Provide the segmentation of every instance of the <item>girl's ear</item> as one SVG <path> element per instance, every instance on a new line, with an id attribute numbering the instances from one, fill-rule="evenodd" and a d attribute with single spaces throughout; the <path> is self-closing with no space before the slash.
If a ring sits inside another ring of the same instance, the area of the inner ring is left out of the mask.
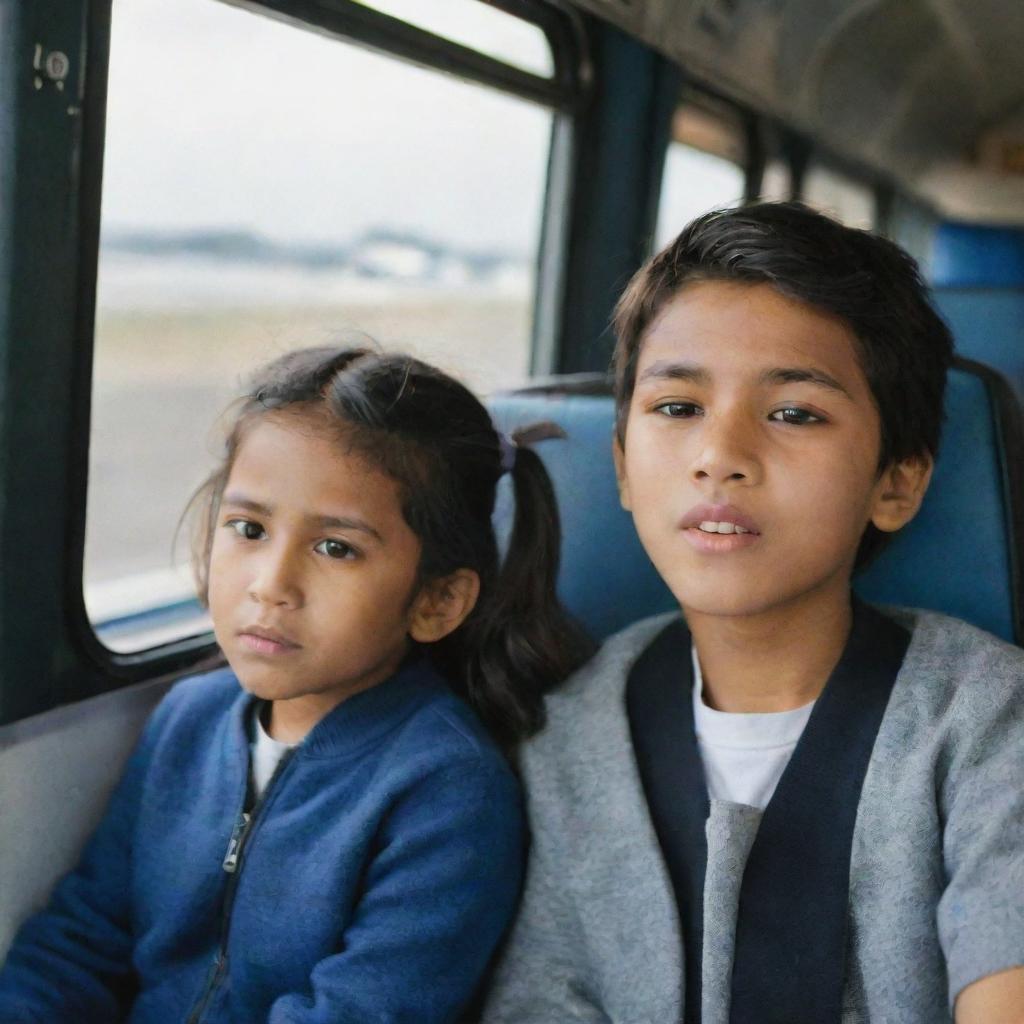
<path id="1" fill-rule="evenodd" d="M 415 598 L 410 610 L 408 631 L 411 638 L 420 643 L 435 642 L 450 634 L 462 624 L 475 607 L 480 591 L 480 576 L 471 569 L 460 569 L 445 577 L 431 581 L 424 585 Z"/>
<path id="2" fill-rule="evenodd" d="M 918 512 L 930 481 L 934 465 L 931 455 L 923 454 L 892 464 L 883 472 L 876 485 L 871 521 L 876 528 L 884 532 L 894 532 L 908 523 Z"/>

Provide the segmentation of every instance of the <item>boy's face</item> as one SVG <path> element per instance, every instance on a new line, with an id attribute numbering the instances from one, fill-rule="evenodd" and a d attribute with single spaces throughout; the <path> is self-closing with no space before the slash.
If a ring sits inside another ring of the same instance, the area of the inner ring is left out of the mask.
<path id="1" fill-rule="evenodd" d="M 739 616 L 762 614 L 808 599 L 834 598 L 845 603 L 858 543 L 869 521 L 884 530 L 898 529 L 916 513 L 931 470 L 928 459 L 894 465 L 879 475 L 880 418 L 856 354 L 856 339 L 845 322 L 781 295 L 768 285 L 700 281 L 687 286 L 666 305 L 643 338 L 623 449 L 615 448 L 623 505 L 632 511 L 638 533 L 652 561 L 686 611 L 712 615 Z"/>

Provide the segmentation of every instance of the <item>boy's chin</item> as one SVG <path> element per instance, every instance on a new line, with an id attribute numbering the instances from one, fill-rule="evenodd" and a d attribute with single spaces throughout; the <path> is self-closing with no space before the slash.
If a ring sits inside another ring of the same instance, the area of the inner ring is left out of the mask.
<path id="1" fill-rule="evenodd" d="M 799 613 L 801 608 L 814 607 L 823 611 L 823 603 L 829 603 L 829 595 L 815 589 L 765 593 L 753 591 L 749 588 L 719 589 L 699 589 L 691 587 L 673 588 L 673 593 L 686 617 L 699 617 L 738 620 L 770 619 L 777 617 L 789 617 Z M 836 601 L 849 604 L 849 583 L 844 587 L 836 587 L 833 596 Z"/>

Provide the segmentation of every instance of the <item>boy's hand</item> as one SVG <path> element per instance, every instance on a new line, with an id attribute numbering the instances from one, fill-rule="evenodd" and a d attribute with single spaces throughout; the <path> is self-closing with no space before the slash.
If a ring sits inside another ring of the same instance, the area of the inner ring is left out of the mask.
<path id="1" fill-rule="evenodd" d="M 1024 1024 L 1024 966 L 1012 968 L 980 979 L 964 988 L 956 999 L 955 1008 L 955 1024 Z"/>

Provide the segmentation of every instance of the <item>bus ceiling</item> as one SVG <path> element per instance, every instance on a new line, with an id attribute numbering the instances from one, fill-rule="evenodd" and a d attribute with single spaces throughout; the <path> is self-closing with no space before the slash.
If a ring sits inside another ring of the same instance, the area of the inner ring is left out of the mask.
<path id="1" fill-rule="evenodd" d="M 574 0 L 575 5 L 615 24 L 678 62 L 690 77 L 814 138 L 834 154 L 877 170 L 951 219 L 1008 223 L 1024 221 L 1024 81 L 1016 70 L 1024 41 L 1024 5 L 985 0 Z"/>

